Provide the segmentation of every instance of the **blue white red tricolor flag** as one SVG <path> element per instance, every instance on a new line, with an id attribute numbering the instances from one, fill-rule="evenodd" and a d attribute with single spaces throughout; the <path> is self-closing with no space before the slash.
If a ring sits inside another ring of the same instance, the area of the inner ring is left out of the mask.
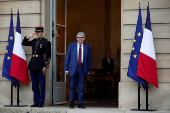
<path id="1" fill-rule="evenodd" d="M 141 78 L 142 78 L 148 82 L 152 84 L 156 87 L 158 88 L 158 81 L 157 74 L 156 59 L 154 46 L 152 33 L 150 17 L 149 7 L 147 7 L 147 15 L 146 22 L 145 26 L 144 33 L 141 45 L 139 57 L 138 61 L 137 72 L 137 76 Z"/>
<path id="2" fill-rule="evenodd" d="M 17 23 L 16 30 L 15 39 L 13 51 L 12 56 L 11 66 L 10 75 L 22 82 L 27 85 L 29 81 L 28 73 L 27 68 L 26 58 L 24 50 L 22 44 L 22 39 L 20 25 L 19 11 L 17 14 Z"/>

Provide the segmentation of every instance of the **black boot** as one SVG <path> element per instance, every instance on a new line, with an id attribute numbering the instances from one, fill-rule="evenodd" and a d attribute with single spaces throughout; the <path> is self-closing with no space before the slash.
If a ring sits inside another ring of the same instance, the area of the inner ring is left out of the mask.
<path id="1" fill-rule="evenodd" d="M 43 107 L 43 104 L 39 104 L 38 107 Z"/>
<path id="2" fill-rule="evenodd" d="M 86 106 L 84 106 L 83 102 L 82 104 L 78 104 L 78 108 L 86 108 Z"/>
<path id="3" fill-rule="evenodd" d="M 34 104 L 29 107 L 38 107 L 38 104 Z"/>
<path id="4" fill-rule="evenodd" d="M 75 102 L 71 101 L 70 108 L 74 108 L 74 103 Z"/>

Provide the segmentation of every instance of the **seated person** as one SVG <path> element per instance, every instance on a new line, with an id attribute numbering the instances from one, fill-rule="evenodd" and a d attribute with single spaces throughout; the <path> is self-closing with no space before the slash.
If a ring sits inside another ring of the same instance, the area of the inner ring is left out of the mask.
<path id="1" fill-rule="evenodd" d="M 111 52 L 109 49 L 106 53 L 106 57 L 102 59 L 102 67 L 103 73 L 108 74 L 113 74 L 114 66 L 114 61 L 111 57 L 110 59 L 111 53 Z"/>

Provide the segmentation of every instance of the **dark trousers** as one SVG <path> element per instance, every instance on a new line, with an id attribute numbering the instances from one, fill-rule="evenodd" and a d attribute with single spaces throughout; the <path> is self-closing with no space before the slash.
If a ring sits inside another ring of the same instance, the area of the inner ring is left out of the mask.
<path id="1" fill-rule="evenodd" d="M 84 102 L 84 87 L 85 79 L 86 77 L 84 73 L 83 66 L 81 65 L 82 66 L 77 66 L 76 70 L 73 76 L 71 77 L 70 78 L 70 90 L 69 101 L 74 101 L 75 100 L 75 96 L 77 83 L 78 83 L 78 98 L 79 104 L 85 103 Z"/>
<path id="2" fill-rule="evenodd" d="M 111 96 L 111 87 L 112 81 L 108 80 L 104 80 L 103 82 L 104 86 L 104 98 L 110 98 Z"/>
<path id="3" fill-rule="evenodd" d="M 30 71 L 31 78 L 32 84 L 32 90 L 34 94 L 34 104 L 44 104 L 45 96 L 45 74 L 44 76 L 42 71 Z M 40 85 L 40 89 L 39 87 Z"/>

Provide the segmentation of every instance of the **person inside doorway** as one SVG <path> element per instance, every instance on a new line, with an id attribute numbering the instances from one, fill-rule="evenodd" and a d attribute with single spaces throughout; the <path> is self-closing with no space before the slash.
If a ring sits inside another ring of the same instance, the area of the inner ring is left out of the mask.
<path id="1" fill-rule="evenodd" d="M 109 49 L 106 53 L 106 57 L 102 59 L 102 69 L 104 74 L 113 74 L 113 71 L 115 67 L 114 64 L 114 60 L 109 56 L 111 56 L 111 52 Z"/>
<path id="2" fill-rule="evenodd" d="M 74 103 L 75 99 L 76 87 L 78 83 L 78 102 L 79 100 L 78 108 L 86 108 L 86 106 L 84 104 L 84 86 L 86 77 L 90 74 L 91 70 L 91 48 L 89 44 L 84 43 L 85 38 L 85 34 L 83 32 L 79 32 L 76 36 L 77 42 L 71 43 L 68 47 L 68 49 L 65 60 L 65 64 L 64 69 L 66 74 L 70 76 L 70 88 L 69 101 L 71 101 L 70 108 L 74 108 Z"/>
<path id="3" fill-rule="evenodd" d="M 109 49 L 106 53 L 106 57 L 102 59 L 102 70 L 104 74 L 108 75 L 112 75 L 113 74 L 114 66 L 115 68 L 114 64 L 114 60 L 109 56 L 111 56 L 111 52 Z M 111 80 L 103 80 L 102 82 L 104 86 L 104 88 L 103 88 L 105 93 L 104 96 L 104 98 L 111 98 L 111 90 L 112 82 L 114 82 L 110 79 Z"/>

